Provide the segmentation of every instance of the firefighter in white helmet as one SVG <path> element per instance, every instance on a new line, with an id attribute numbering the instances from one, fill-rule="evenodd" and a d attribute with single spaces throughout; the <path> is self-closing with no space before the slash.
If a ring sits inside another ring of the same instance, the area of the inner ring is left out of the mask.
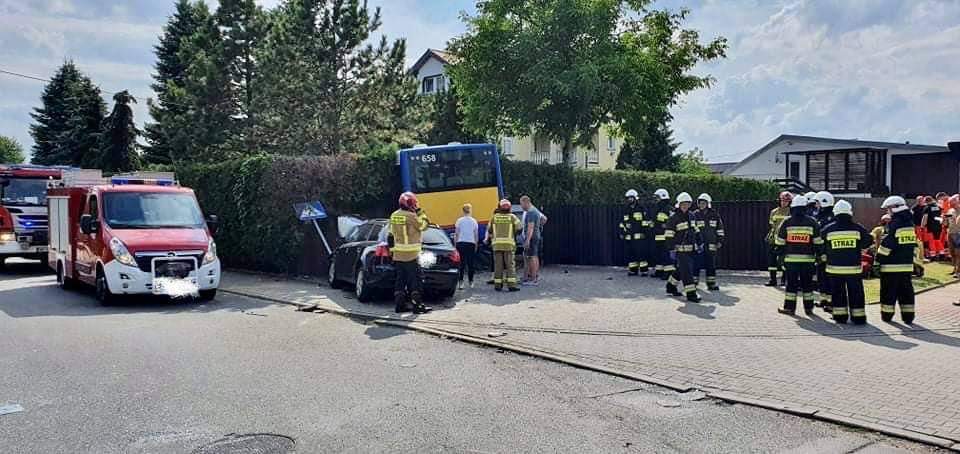
<path id="1" fill-rule="evenodd" d="M 895 314 L 896 304 L 899 303 L 903 322 L 911 325 L 915 318 L 915 299 L 912 281 L 912 275 L 914 270 L 915 250 L 917 246 L 917 237 L 914 227 L 912 214 L 903 197 L 891 196 L 883 202 L 881 208 L 888 210 L 892 218 L 887 227 L 886 233 L 877 251 L 877 261 L 880 265 L 881 281 L 881 319 L 886 322 L 892 321 Z"/>
<path id="2" fill-rule="evenodd" d="M 716 259 L 725 237 L 723 222 L 718 212 L 712 206 L 712 197 L 706 193 L 702 193 L 697 200 L 698 206 L 693 216 L 704 243 L 704 251 L 698 256 L 697 265 L 694 270 L 694 282 L 698 283 L 701 269 L 705 269 L 707 286 L 710 291 L 719 290 L 716 274 Z"/>
<path id="3" fill-rule="evenodd" d="M 644 209 L 639 202 L 639 194 L 635 189 L 630 189 L 625 193 L 626 204 L 622 220 L 620 224 L 621 238 L 624 242 L 625 255 L 628 262 L 628 275 L 633 276 L 640 274 L 646 276 L 648 272 L 647 221 Z"/>
<path id="4" fill-rule="evenodd" d="M 861 263 L 862 251 L 870 247 L 872 240 L 871 234 L 861 225 L 853 220 L 852 204 L 844 200 L 839 200 L 834 207 L 835 221 L 823 229 L 821 235 L 824 241 L 823 254 L 827 280 L 832 298 L 832 314 L 835 321 L 844 324 L 850 321 L 856 324 L 866 323 L 865 301 Z"/>
<path id="5" fill-rule="evenodd" d="M 658 189 L 654 193 L 657 200 L 656 204 L 650 208 L 647 219 L 651 222 L 649 229 L 650 234 L 653 238 L 653 242 L 650 248 L 651 261 L 654 266 L 654 276 L 665 280 L 671 275 L 675 268 L 669 254 L 669 250 L 667 247 L 665 233 L 665 225 L 667 221 L 672 213 L 670 197 L 667 189 Z"/>
<path id="6" fill-rule="evenodd" d="M 678 207 L 676 212 L 669 218 L 665 225 L 665 235 L 667 246 L 675 252 L 676 258 L 676 264 L 671 274 L 668 278 L 666 288 L 668 293 L 674 296 L 683 296 L 677 287 L 682 283 L 684 292 L 688 301 L 695 302 L 700 302 L 701 300 L 692 276 L 693 260 L 696 254 L 703 244 L 703 240 L 698 229 L 691 211 L 693 201 L 689 193 L 683 192 L 678 195 L 677 200 Z"/>
<path id="7" fill-rule="evenodd" d="M 802 299 L 804 310 L 807 315 L 813 315 L 814 301 L 812 278 L 816 270 L 816 260 L 823 242 L 820 233 L 819 225 L 816 220 L 808 215 L 806 197 L 798 196 L 792 199 L 790 209 L 790 216 L 781 223 L 775 240 L 777 245 L 781 247 L 787 283 L 783 307 L 777 310 L 782 314 L 794 315 L 798 299 Z"/>

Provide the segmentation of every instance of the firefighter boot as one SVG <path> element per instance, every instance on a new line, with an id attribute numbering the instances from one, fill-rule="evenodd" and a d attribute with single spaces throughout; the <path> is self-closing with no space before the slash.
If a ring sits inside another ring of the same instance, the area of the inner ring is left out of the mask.
<path id="1" fill-rule="evenodd" d="M 395 308 L 395 312 L 398 313 L 410 312 L 414 309 L 408 304 L 405 292 L 401 291 L 394 292 Z"/>
<path id="2" fill-rule="evenodd" d="M 770 287 L 775 287 L 778 285 L 777 278 L 777 272 L 775 271 L 769 271 L 770 279 L 765 285 L 765 286 Z"/>
<path id="3" fill-rule="evenodd" d="M 411 294 L 411 298 L 413 301 L 413 308 L 412 310 L 414 314 L 424 314 L 432 311 L 432 307 L 426 306 L 422 303 L 422 295 L 418 292 L 414 292 Z"/>
<path id="4" fill-rule="evenodd" d="M 686 297 L 687 301 L 691 302 L 698 303 L 702 301 L 702 299 L 698 294 L 697 292 L 689 292 L 691 293 L 687 293 Z"/>
<path id="5" fill-rule="evenodd" d="M 678 297 L 683 295 L 679 290 L 676 285 L 672 277 L 667 280 L 666 289 L 667 294 L 673 296 Z"/>

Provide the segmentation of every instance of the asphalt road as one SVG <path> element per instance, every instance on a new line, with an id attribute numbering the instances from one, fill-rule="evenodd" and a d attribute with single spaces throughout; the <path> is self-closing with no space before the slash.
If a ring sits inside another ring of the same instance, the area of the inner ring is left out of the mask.
<path id="1" fill-rule="evenodd" d="M 535 359 L 324 314 L 297 313 L 290 307 L 225 294 L 205 305 L 141 300 L 110 308 L 99 307 L 89 293 L 60 291 L 42 267 L 15 263 L 0 276 L 0 406 L 19 403 L 24 411 L 0 415 L 0 453 L 167 453 L 208 452 L 375 452 L 770 452 L 825 453 L 934 452 L 924 446 L 748 406 L 728 404 Z"/>

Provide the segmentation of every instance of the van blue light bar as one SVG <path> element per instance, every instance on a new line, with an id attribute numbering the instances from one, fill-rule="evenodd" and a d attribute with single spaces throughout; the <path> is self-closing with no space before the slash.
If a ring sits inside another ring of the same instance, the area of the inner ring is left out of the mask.
<path id="1" fill-rule="evenodd" d="M 137 179 L 122 177 L 111 177 L 111 184 L 116 185 L 146 185 L 169 186 L 173 186 L 175 181 L 168 179 Z"/>

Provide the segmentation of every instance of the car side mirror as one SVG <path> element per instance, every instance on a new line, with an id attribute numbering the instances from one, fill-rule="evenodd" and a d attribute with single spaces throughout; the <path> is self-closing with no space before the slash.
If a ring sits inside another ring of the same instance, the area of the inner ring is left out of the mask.
<path id="1" fill-rule="evenodd" d="M 209 215 L 206 220 L 207 226 L 210 232 L 214 235 L 219 231 L 220 222 L 218 216 L 214 215 Z"/>

